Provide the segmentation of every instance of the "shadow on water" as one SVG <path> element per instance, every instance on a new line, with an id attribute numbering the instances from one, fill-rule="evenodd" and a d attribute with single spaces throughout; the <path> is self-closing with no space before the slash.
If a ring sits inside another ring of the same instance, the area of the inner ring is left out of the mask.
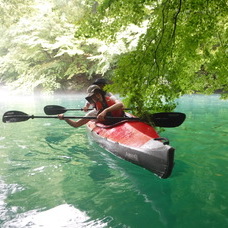
<path id="1" fill-rule="evenodd" d="M 189 165 L 185 162 L 180 160 L 176 160 L 174 166 L 171 178 L 175 178 L 180 177 L 184 175 L 191 169 L 190 165 Z"/>
<path id="2" fill-rule="evenodd" d="M 60 136 L 49 136 L 45 137 L 45 139 L 48 145 L 51 147 L 51 144 L 56 144 L 60 143 L 66 139 L 67 137 L 68 136 L 63 137 L 62 135 Z"/>

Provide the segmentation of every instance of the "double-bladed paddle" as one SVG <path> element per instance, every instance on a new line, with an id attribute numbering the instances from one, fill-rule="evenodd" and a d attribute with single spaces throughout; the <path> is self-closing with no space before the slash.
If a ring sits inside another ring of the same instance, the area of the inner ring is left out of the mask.
<path id="1" fill-rule="evenodd" d="M 44 107 L 44 110 L 45 114 L 49 115 L 53 115 L 60 114 L 64 113 L 68 111 L 83 111 L 83 108 L 76 108 L 68 109 L 64 107 L 57 105 L 48 105 Z M 127 109 L 123 109 L 126 110 L 131 110 L 129 109 L 125 108 Z M 93 109 L 89 109 L 87 110 L 91 110 Z"/>
<path id="2" fill-rule="evenodd" d="M 177 127 L 181 125 L 184 121 L 186 117 L 187 116 L 183 113 L 177 112 L 163 112 L 159 113 L 151 114 L 150 118 L 154 125 L 158 127 Z M 2 121 L 5 123 L 12 123 L 26 121 L 30 119 L 41 118 L 49 118 L 47 119 L 53 118 L 57 119 L 59 117 L 57 116 L 41 116 L 29 115 L 23 112 L 19 111 L 7 111 L 3 116 Z M 106 117 L 106 119 L 124 120 L 133 121 L 141 121 L 140 118 L 134 117 Z M 91 117 L 71 116 L 66 116 L 63 118 L 68 119 L 97 119 L 97 117 Z"/>

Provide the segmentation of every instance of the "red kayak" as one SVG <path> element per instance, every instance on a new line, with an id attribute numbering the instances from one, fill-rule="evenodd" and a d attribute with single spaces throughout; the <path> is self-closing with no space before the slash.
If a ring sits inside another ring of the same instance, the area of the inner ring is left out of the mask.
<path id="1" fill-rule="evenodd" d="M 88 128 L 91 132 L 93 139 L 97 142 L 104 148 L 114 154 L 130 162 L 140 166 L 152 172 L 158 176 L 162 178 L 168 178 L 171 174 L 173 168 L 174 162 L 174 148 L 168 145 L 169 143 L 167 139 L 160 137 L 153 127 L 143 122 L 139 121 L 129 121 L 125 120 L 113 125 L 104 125 L 100 123 L 96 123 L 95 121 L 89 121 L 87 125 Z"/>

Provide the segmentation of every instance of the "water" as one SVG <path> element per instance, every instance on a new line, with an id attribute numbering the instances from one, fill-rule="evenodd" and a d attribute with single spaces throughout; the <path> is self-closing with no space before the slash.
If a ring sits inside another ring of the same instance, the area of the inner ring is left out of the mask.
<path id="1" fill-rule="evenodd" d="M 101 148 L 91 140 L 85 127 L 75 129 L 69 126 L 63 121 L 55 119 L 36 119 L 18 123 L 0 124 L 0 228 L 36 228 L 40 227 L 51 228 L 111 227 L 116 228 L 148 228 L 173 227 L 177 228 L 208 227 L 227 227 L 228 223 L 227 194 L 227 171 L 228 101 L 220 101 L 218 96 L 196 96 L 185 96 L 179 100 L 179 104 L 176 110 L 187 114 L 187 121 L 181 127 L 168 129 L 160 134 L 170 139 L 171 145 L 176 148 L 175 161 L 175 166 L 171 177 L 167 179 L 160 179 L 148 171 L 118 158 Z M 12 99 L 5 97 L 0 102 L 0 114 L 10 110 L 20 110 L 29 114 L 44 115 L 42 110 L 45 105 L 56 104 L 69 108 L 76 107 L 82 107 L 84 103 L 82 94 L 75 96 L 35 98 L 16 97 Z M 80 111 L 75 115 L 84 115 Z"/>

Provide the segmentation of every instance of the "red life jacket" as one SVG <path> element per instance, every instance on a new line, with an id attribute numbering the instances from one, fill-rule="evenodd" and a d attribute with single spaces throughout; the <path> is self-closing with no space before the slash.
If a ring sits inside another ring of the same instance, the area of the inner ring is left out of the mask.
<path id="1" fill-rule="evenodd" d="M 96 110 L 100 111 L 100 112 L 104 110 L 104 109 L 109 107 L 117 103 L 111 98 L 106 96 L 104 97 L 105 99 L 105 100 L 102 105 L 102 102 L 98 101 L 95 104 Z M 107 116 L 118 117 L 123 117 L 124 115 L 124 111 L 122 109 L 118 109 L 120 110 L 117 110 L 107 113 Z"/>

